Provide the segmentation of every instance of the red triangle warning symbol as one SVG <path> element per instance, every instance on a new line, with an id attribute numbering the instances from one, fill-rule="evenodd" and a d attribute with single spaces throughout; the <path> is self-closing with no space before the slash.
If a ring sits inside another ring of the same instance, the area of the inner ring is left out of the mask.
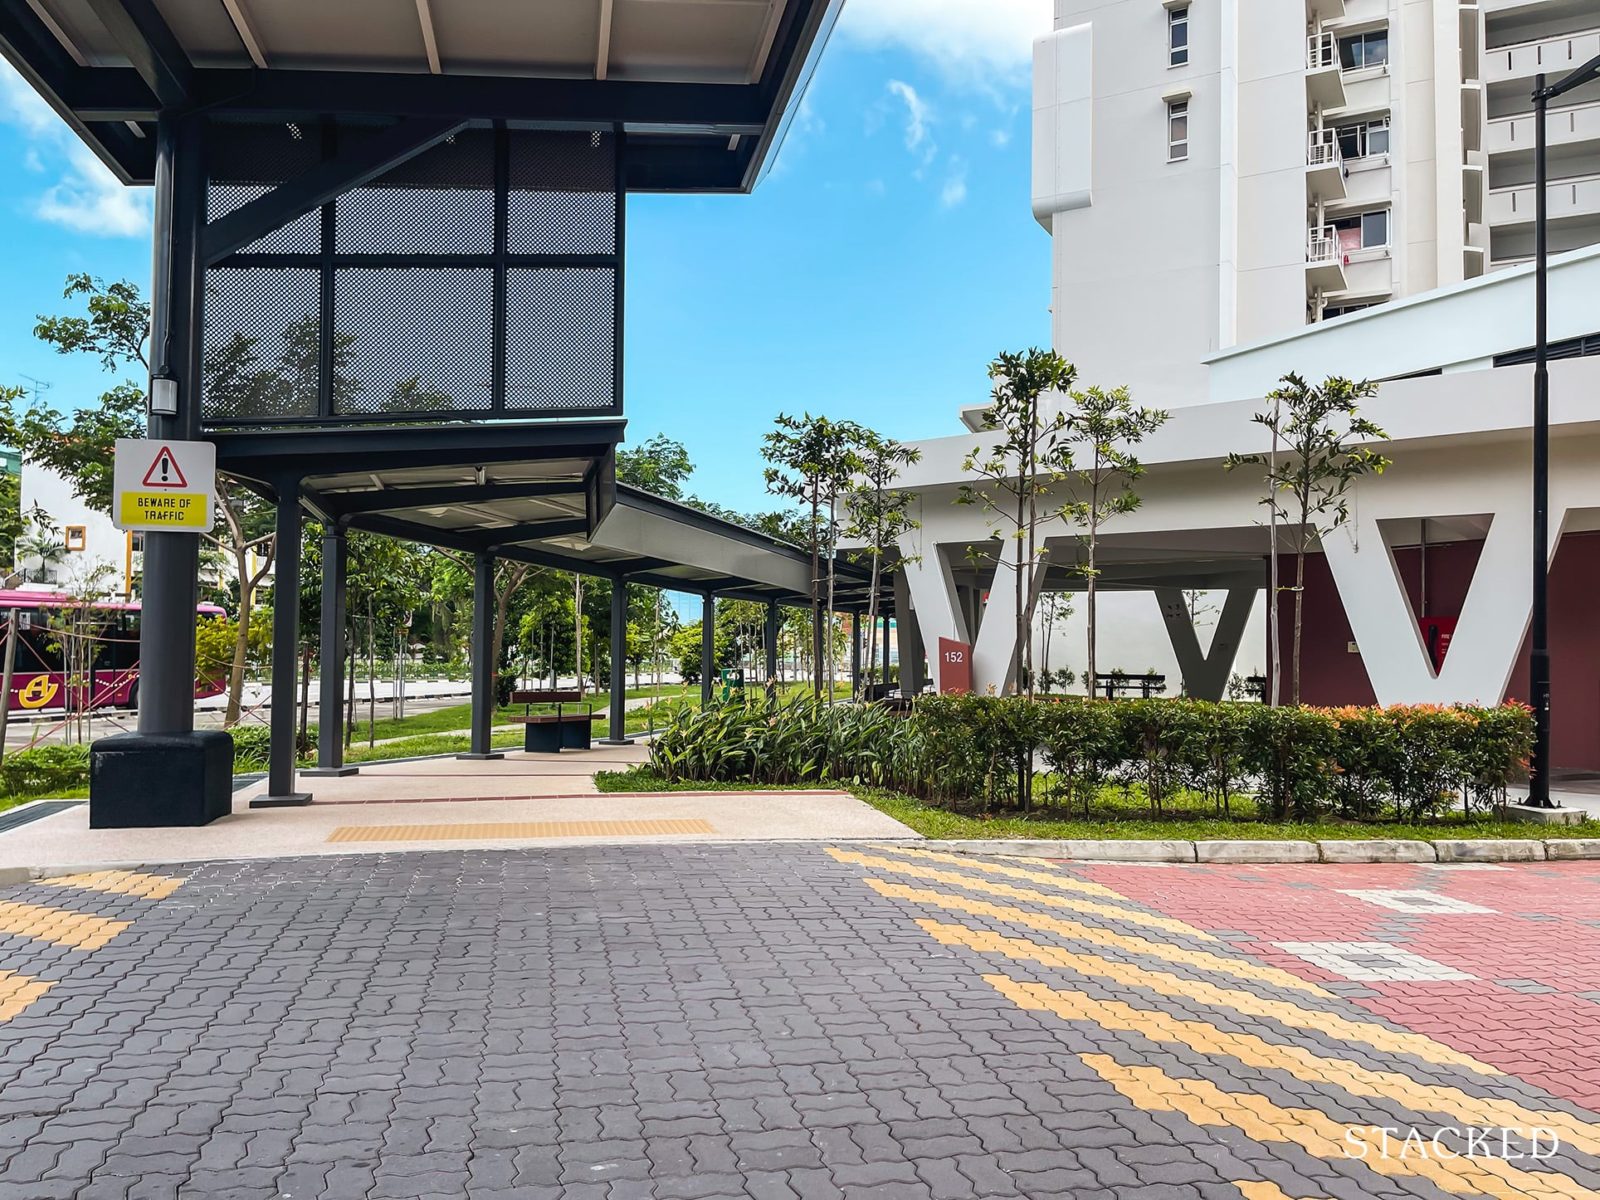
<path id="1" fill-rule="evenodd" d="M 143 486 L 156 487 L 186 488 L 188 485 L 175 457 L 169 447 L 163 445 L 143 479 Z"/>

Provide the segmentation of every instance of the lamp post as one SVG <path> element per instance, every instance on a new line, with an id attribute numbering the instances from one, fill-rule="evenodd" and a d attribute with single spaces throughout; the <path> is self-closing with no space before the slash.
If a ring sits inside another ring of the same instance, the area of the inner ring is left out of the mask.
<path id="1" fill-rule="evenodd" d="M 1547 190 L 1546 119 L 1549 101 L 1600 76 L 1600 56 L 1595 57 L 1554 85 L 1546 85 L 1544 73 L 1537 75 L 1533 97 L 1535 124 L 1535 307 L 1536 329 L 1533 411 L 1533 581 L 1530 638 L 1530 699 L 1534 707 L 1535 738 L 1530 767 L 1530 805 L 1545 808 L 1554 807 L 1550 798 L 1550 734 L 1551 716 L 1550 659 L 1548 639 L 1549 481 L 1549 422 L 1547 300 Z"/>

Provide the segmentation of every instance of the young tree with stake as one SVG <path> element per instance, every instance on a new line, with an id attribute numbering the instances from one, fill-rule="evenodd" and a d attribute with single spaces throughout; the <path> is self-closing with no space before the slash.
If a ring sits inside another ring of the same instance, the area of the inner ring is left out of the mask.
<path id="1" fill-rule="evenodd" d="M 1374 423 L 1359 416 L 1359 403 L 1376 395 L 1376 384 L 1334 376 L 1315 387 L 1293 372 L 1283 377 L 1279 388 L 1266 397 L 1273 407 L 1251 418 L 1268 429 L 1282 454 L 1229 454 L 1224 468 L 1231 471 L 1242 466 L 1265 466 L 1267 493 L 1262 500 L 1277 520 L 1289 525 L 1296 562 L 1291 667 L 1291 704 L 1301 703 L 1301 653 L 1305 559 L 1312 543 L 1348 521 L 1348 490 L 1354 481 L 1366 475 L 1382 474 L 1391 461 L 1361 443 L 1388 440 L 1388 435 Z M 1275 611 L 1278 599 L 1274 593 L 1270 601 Z M 1279 553 L 1275 542 L 1271 554 Z"/>
<path id="2" fill-rule="evenodd" d="M 885 553 L 896 547 L 902 535 L 919 527 L 919 523 L 910 513 L 915 494 L 893 489 L 902 468 L 920 461 L 921 451 L 863 429 L 859 448 L 860 474 L 845 496 L 850 519 L 846 534 L 863 542 L 861 553 L 870 559 L 870 586 L 867 617 L 866 678 L 870 687 L 877 677 L 877 630 L 880 582 L 885 571 Z"/>
<path id="3" fill-rule="evenodd" d="M 797 500 L 803 505 L 804 532 L 811 559 L 811 595 L 814 687 L 816 695 L 822 696 L 825 665 L 828 693 L 831 697 L 834 673 L 833 600 L 835 580 L 835 550 L 839 534 L 837 512 L 839 498 L 860 466 L 857 451 L 862 431 L 855 423 L 806 414 L 798 419 L 782 413 L 776 420 L 777 428 L 765 436 L 762 447 L 769 463 L 764 475 L 768 492 Z M 825 555 L 827 563 L 826 590 L 821 566 Z M 827 636 L 823 624 L 824 594 L 826 598 Z"/>
<path id="4" fill-rule="evenodd" d="M 1133 486 L 1145 470 L 1134 449 L 1169 418 L 1164 410 L 1135 407 L 1125 386 L 1109 391 L 1095 387 L 1071 393 L 1071 408 L 1067 419 L 1070 445 L 1076 448 L 1072 471 L 1073 495 L 1062 511 L 1083 529 L 1082 539 L 1087 559 L 1080 569 L 1085 578 L 1085 609 L 1087 636 L 1085 682 L 1089 698 L 1094 698 L 1098 676 L 1096 667 L 1097 621 L 1098 539 L 1102 525 L 1110 518 L 1136 510 L 1142 501 Z"/>
<path id="5" fill-rule="evenodd" d="M 992 402 L 983 415 L 983 431 L 999 435 L 986 447 L 975 448 L 964 460 L 963 471 L 979 476 L 978 482 L 962 485 L 956 502 L 981 507 L 990 514 L 997 567 L 1016 572 L 1014 612 L 1018 679 L 1031 699 L 1034 693 L 1030 631 L 1039 590 L 1033 584 L 1048 551 L 1041 543 L 1040 525 L 1054 514 L 1040 512 L 1040 498 L 1065 477 L 1071 465 L 1066 416 L 1046 398 L 1068 391 L 1076 377 L 1075 367 L 1056 352 L 1034 349 L 1021 353 L 1001 353 L 991 364 Z M 1008 539 L 1012 543 L 1009 563 L 1003 547 Z"/>

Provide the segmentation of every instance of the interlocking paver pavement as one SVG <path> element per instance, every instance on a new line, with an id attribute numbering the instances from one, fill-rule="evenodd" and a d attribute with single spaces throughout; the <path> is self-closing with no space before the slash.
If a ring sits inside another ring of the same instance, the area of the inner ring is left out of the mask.
<path id="1" fill-rule="evenodd" d="M 442 852 L 232 862 L 70 879 L 0 891 L 14 922 L 0 929 L 0 1200 L 119 1197 L 606 1198 L 1073 1197 L 1155 1200 L 1600 1195 L 1600 1119 L 1588 1110 L 1600 1088 L 1600 868 L 1578 862 L 1458 873 L 1417 867 L 1125 868 L 934 854 L 908 846 L 739 845 Z M 1399 1141 L 1381 1158 L 1379 1130 L 1461 1130 L 1546 1128 L 1542 1157 L 1408 1155 Z"/>

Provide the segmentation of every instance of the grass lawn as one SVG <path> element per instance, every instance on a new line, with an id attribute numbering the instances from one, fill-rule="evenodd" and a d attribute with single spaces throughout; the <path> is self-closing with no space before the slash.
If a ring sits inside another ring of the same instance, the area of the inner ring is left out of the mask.
<path id="1" fill-rule="evenodd" d="M 378 718 L 373 734 L 378 740 L 466 730 L 470 723 L 470 703 L 462 703 L 399 719 Z M 648 699 L 659 695 L 658 719 L 664 719 L 667 707 L 683 702 L 698 702 L 700 693 L 699 685 L 663 684 L 658 693 L 648 686 L 629 688 L 626 694 L 629 700 Z M 524 713 L 523 705 L 509 705 L 496 710 L 494 724 L 505 724 Z M 609 705 L 609 692 L 587 692 L 584 705 L 593 705 L 596 712 L 605 712 Z M 358 697 L 355 710 L 358 720 L 357 742 L 367 738 L 365 701 Z M 634 732 L 645 729 L 648 723 L 641 715 L 636 724 L 635 717 L 645 710 L 640 709 L 629 712 L 628 730 Z M 786 683 L 780 690 L 780 695 L 787 697 L 809 689 L 809 683 Z M 390 708 L 390 702 L 380 701 L 377 706 L 379 713 Z M 848 687 L 840 686 L 835 693 L 841 696 L 848 696 Z"/>
<path id="2" fill-rule="evenodd" d="M 1483 816 L 1467 820 L 1459 815 L 1423 823 L 1360 823 L 1329 818 L 1310 823 L 1262 821 L 1244 818 L 1227 819 L 1183 810 L 1161 818 L 1152 818 L 1141 804 L 1136 812 L 1113 808 L 1098 809 L 1088 818 L 1051 811 L 1033 815 L 964 816 L 926 805 L 903 793 L 855 787 L 852 791 L 865 802 L 927 837 L 942 839 L 983 839 L 1006 838 L 1114 840 L 1130 839 L 1223 840 L 1305 840 L 1312 841 L 1384 839 L 1424 840 L 1464 838 L 1540 838 L 1553 832 L 1532 824 Z"/>

